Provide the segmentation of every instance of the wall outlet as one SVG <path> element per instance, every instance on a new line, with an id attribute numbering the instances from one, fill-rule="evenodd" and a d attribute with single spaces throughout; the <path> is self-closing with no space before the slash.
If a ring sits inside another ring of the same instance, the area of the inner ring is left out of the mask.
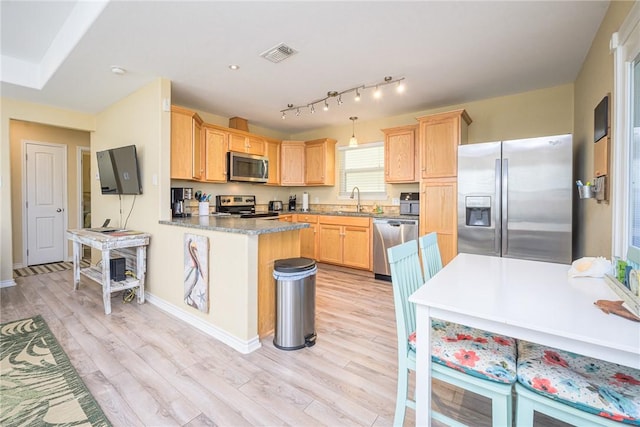
<path id="1" fill-rule="evenodd" d="M 400 204 L 399 202 L 399 198 L 392 198 L 392 205 L 396 206 Z"/>

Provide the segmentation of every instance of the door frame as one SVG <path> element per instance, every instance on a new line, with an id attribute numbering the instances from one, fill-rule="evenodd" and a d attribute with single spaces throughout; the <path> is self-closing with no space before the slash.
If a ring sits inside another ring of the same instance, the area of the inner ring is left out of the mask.
<path id="1" fill-rule="evenodd" d="M 77 176 L 76 180 L 77 186 L 76 190 L 77 192 L 77 201 L 78 199 L 77 207 L 78 215 L 77 228 L 79 229 L 84 228 L 83 196 L 83 155 L 87 152 L 91 153 L 90 147 L 78 146 L 76 150 L 76 154 L 77 158 L 76 162 L 77 166 Z M 91 180 L 91 173 L 88 179 Z"/>
<path id="2" fill-rule="evenodd" d="M 21 177 L 22 197 L 21 211 L 22 221 L 22 261 L 23 267 L 28 265 L 28 258 L 27 254 L 28 246 L 28 222 L 26 205 L 27 197 L 27 166 L 26 162 L 27 144 L 43 145 L 53 147 L 58 147 L 63 149 L 62 169 L 63 170 L 62 179 L 62 196 L 64 209 L 63 212 L 63 229 L 68 230 L 68 205 L 67 182 L 68 167 L 67 162 L 68 150 L 68 146 L 64 144 L 45 142 L 26 139 L 22 141 L 21 149 L 22 149 L 21 155 L 22 169 Z M 68 244 L 63 244 L 63 260 L 69 261 L 68 248 Z"/>

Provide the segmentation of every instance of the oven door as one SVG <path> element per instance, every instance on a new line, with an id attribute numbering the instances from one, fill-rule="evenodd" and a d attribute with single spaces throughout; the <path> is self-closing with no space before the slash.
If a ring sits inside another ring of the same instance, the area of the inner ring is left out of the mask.
<path id="1" fill-rule="evenodd" d="M 257 183 L 266 183 L 268 179 L 268 160 L 266 157 L 234 152 L 228 152 L 227 159 L 228 181 L 252 182 Z"/>

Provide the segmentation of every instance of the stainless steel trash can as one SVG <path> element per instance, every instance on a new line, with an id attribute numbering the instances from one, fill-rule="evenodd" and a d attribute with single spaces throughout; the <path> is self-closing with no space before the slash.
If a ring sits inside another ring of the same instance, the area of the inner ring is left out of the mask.
<path id="1" fill-rule="evenodd" d="M 314 260 L 307 258 L 289 258 L 275 261 L 273 276 L 275 280 L 276 300 L 276 322 L 273 342 L 275 347 L 285 350 L 294 350 L 314 345 L 316 340 L 315 323 L 315 304 L 316 276 L 317 268 Z"/>

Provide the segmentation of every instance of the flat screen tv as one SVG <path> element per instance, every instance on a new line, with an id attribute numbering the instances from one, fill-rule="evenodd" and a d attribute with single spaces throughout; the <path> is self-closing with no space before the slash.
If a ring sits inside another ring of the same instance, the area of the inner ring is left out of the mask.
<path id="1" fill-rule="evenodd" d="M 96 153 L 101 190 L 101 194 L 115 194 L 132 195 L 142 194 L 142 188 L 140 182 L 140 177 L 135 144 L 102 151 Z"/>
<path id="2" fill-rule="evenodd" d="M 609 97 L 605 96 L 596 107 L 594 111 L 594 142 L 597 142 L 601 139 L 608 134 L 609 120 L 609 112 L 608 101 Z"/>

